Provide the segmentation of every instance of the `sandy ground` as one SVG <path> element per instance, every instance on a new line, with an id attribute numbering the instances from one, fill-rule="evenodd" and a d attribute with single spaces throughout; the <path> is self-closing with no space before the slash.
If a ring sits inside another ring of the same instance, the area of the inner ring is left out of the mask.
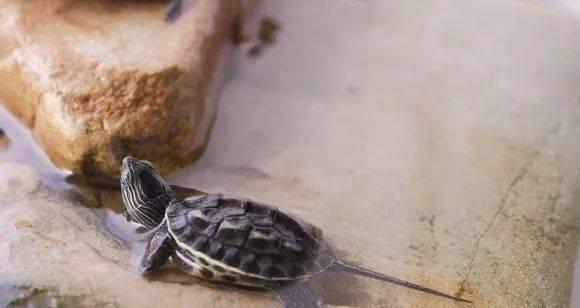
<path id="1" fill-rule="evenodd" d="M 580 14 L 559 2 L 479 0 L 409 1 L 315 1 L 299 0 L 275 4 L 271 11 L 282 27 L 274 43 L 255 59 L 244 55 L 224 93 L 212 140 L 202 160 L 169 178 L 172 182 L 205 190 L 239 194 L 277 205 L 318 224 L 344 256 L 371 268 L 477 301 L 475 307 L 569 307 L 580 218 L 578 181 L 580 120 Z M 83 301 L 86 305 L 155 306 L 166 304 L 186 307 L 272 306 L 275 302 L 269 295 L 215 287 L 169 273 L 152 282 L 139 277 L 132 271 L 142 243 L 128 231 L 116 230 L 124 225 L 111 210 L 82 207 L 28 167 L 3 163 L 0 187 L 10 182 L 10 189 L 0 191 L 0 252 L 0 273 L 7 298 L 36 287 L 56 300 Z M 314 283 L 330 304 L 367 307 L 461 307 L 458 303 L 385 284 L 339 276 Z"/>

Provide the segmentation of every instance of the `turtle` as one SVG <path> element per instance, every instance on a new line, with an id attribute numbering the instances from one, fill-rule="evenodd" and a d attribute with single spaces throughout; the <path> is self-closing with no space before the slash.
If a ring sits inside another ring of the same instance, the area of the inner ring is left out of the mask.
<path id="1" fill-rule="evenodd" d="M 432 294 L 463 302 L 471 301 L 380 273 L 354 264 L 336 255 L 320 228 L 294 215 L 284 212 L 276 207 L 245 198 L 224 194 L 204 194 L 177 198 L 171 188 L 150 162 L 128 156 L 123 159 L 120 181 L 126 219 L 135 223 L 151 235 L 139 265 L 139 272 L 144 275 L 159 269 L 170 260 L 183 271 L 199 278 L 240 287 L 258 288 L 273 291 L 286 307 L 320 307 L 322 300 L 306 283 L 309 278 L 329 270 L 340 271 L 388 282 Z"/>

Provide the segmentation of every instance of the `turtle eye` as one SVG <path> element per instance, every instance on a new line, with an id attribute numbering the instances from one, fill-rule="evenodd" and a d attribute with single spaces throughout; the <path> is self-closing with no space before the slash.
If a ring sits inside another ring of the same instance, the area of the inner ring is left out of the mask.
<path id="1" fill-rule="evenodd" d="M 154 198 L 158 196 L 162 191 L 162 189 L 161 184 L 157 178 L 156 178 L 151 174 L 147 172 L 143 172 L 139 177 L 141 186 L 143 192 L 146 196 L 148 198 Z"/>

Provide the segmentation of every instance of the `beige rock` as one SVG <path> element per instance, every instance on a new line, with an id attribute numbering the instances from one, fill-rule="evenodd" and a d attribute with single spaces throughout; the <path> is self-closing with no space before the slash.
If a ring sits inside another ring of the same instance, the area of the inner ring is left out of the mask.
<path id="1" fill-rule="evenodd" d="M 217 98 L 227 62 L 231 39 L 245 9 L 249 9 L 256 3 L 252 1 L 206 0 L 184 1 L 183 13 L 176 22 L 167 25 L 162 18 L 165 1 L 97 1 L 55 0 L 15 1 L 0 2 L 0 99 L 11 111 L 32 128 L 35 138 L 58 166 L 88 173 L 114 173 L 118 171 L 120 159 L 129 153 L 153 161 L 165 172 L 189 163 L 200 155 L 206 143 L 216 112 Z"/>

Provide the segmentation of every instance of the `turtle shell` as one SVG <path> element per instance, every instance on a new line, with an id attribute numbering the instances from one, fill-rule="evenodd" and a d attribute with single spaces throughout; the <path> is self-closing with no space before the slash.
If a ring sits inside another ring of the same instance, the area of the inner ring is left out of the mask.
<path id="1" fill-rule="evenodd" d="M 322 231 L 314 226 L 288 214 L 281 212 L 277 208 L 242 198 L 213 194 L 171 201 L 166 212 L 169 234 L 173 237 L 179 251 L 185 252 L 187 257 L 212 270 L 224 270 L 251 277 L 269 280 L 291 280 L 304 278 L 326 269 L 331 263 L 333 254 L 329 246 L 322 238 Z"/>

